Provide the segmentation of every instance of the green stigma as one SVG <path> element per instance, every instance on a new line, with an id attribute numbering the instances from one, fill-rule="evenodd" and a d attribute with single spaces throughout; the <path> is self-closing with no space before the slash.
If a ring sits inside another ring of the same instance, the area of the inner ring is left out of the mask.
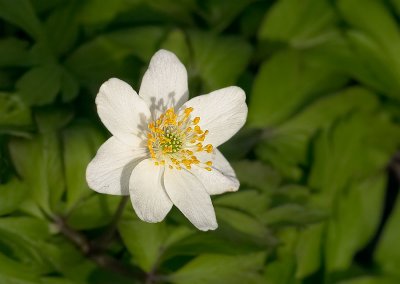
<path id="1" fill-rule="evenodd" d="M 177 135 L 177 134 L 170 132 L 172 131 L 168 128 L 167 128 L 164 133 L 164 137 L 169 141 L 165 143 L 162 143 L 161 146 L 162 150 L 166 153 L 175 153 L 182 149 L 182 142 L 180 136 Z"/>

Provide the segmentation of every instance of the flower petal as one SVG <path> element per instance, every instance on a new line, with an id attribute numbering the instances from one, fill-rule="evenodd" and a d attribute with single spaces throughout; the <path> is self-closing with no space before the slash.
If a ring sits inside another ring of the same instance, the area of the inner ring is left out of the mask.
<path id="1" fill-rule="evenodd" d="M 193 107 L 192 118 L 200 117 L 199 127 L 204 130 L 208 129 L 209 133 L 206 137 L 205 144 L 211 143 L 215 148 L 228 140 L 243 126 L 246 120 L 248 110 L 245 101 L 245 93 L 241 88 L 234 86 L 224 88 L 205 95 L 198 96 L 193 98 L 183 105 L 181 109 L 188 107 Z"/>
<path id="2" fill-rule="evenodd" d="M 213 167 L 223 173 L 224 175 L 236 178 L 236 175 L 234 170 L 231 166 L 227 159 L 224 156 L 218 149 L 214 149 L 213 153 L 212 154 Z"/>
<path id="3" fill-rule="evenodd" d="M 162 221 L 170 210 L 173 205 L 162 184 L 163 167 L 154 165 L 154 161 L 151 159 L 145 159 L 133 170 L 130 180 L 130 194 L 133 207 L 138 217 L 144 221 L 153 223 Z"/>
<path id="4" fill-rule="evenodd" d="M 168 108 L 173 107 L 179 108 L 188 98 L 188 93 L 187 72 L 185 67 L 173 53 L 166 50 L 160 50 L 154 54 L 150 62 L 148 69 L 144 75 L 139 92 L 139 94 L 146 102 L 155 118 L 162 113 Z"/>
<path id="5" fill-rule="evenodd" d="M 103 193 L 117 195 L 129 195 L 129 179 L 133 169 L 147 154 L 144 150 L 134 150 L 115 137 L 110 137 L 99 149 L 96 155 L 89 164 L 86 171 L 86 176 L 87 182 L 90 188 L 98 192 Z"/>
<path id="6" fill-rule="evenodd" d="M 199 229 L 203 231 L 212 230 L 216 229 L 218 226 L 213 206 L 209 195 L 199 180 L 191 173 L 183 169 L 179 170 L 166 168 L 164 175 L 164 183 L 167 193 L 172 201 L 185 216 Z"/>
<path id="7" fill-rule="evenodd" d="M 105 82 L 101 87 L 96 99 L 97 110 L 101 120 L 103 123 L 112 134 L 125 143 L 134 147 L 145 147 L 144 143 L 145 135 L 142 130 L 145 129 L 150 118 L 150 112 L 146 104 L 131 87 L 130 85 L 121 80 L 113 78 Z"/>
<path id="8" fill-rule="evenodd" d="M 221 194 L 225 192 L 229 192 L 238 191 L 240 184 L 236 176 L 234 171 L 229 163 L 218 149 L 215 149 L 210 159 L 210 154 L 198 155 L 201 161 L 208 159 L 213 162 L 212 171 L 208 171 L 198 166 L 193 166 L 191 170 L 195 176 L 199 179 L 204 186 L 207 192 L 211 195 Z"/>

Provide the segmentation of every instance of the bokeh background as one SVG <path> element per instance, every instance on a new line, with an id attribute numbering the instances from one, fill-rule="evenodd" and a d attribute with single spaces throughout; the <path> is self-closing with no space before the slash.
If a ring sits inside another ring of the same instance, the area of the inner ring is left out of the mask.
<path id="1" fill-rule="evenodd" d="M 172 1 L 152 0 L 0 0 L 0 284 L 165 283 L 239 283 L 289 284 L 293 283 L 400 284 L 400 156 L 396 155 L 400 140 L 400 0 L 176 0 Z M 220 148 L 232 163 L 242 184 L 238 192 L 213 197 L 219 225 L 218 230 L 204 233 L 197 230 L 175 209 L 160 224 L 148 224 L 138 220 L 129 201 L 120 197 L 97 194 L 87 188 L 84 170 L 98 148 L 110 135 L 100 122 L 95 109 L 94 98 L 102 82 L 111 77 L 122 78 L 138 90 L 142 76 L 152 55 L 161 47 L 175 52 L 188 69 L 191 97 L 231 85 L 238 85 L 246 91 L 249 108 L 248 122 L 239 134 Z"/>

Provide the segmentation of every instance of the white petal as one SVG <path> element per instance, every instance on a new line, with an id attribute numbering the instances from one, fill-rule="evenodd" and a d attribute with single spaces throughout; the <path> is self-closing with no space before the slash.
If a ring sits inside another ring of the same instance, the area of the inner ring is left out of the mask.
<path id="1" fill-rule="evenodd" d="M 219 150 L 215 149 L 210 158 L 209 154 L 202 155 L 198 155 L 198 158 L 202 161 L 211 160 L 213 163 L 212 167 L 212 171 L 208 171 L 201 167 L 193 166 L 191 170 L 196 177 L 200 180 L 209 194 L 212 195 L 221 194 L 227 192 L 232 192 L 238 190 L 240 184 L 236 176 L 234 171 L 228 162 Z"/>
<path id="2" fill-rule="evenodd" d="M 165 217 L 172 207 L 172 203 L 165 190 L 162 184 L 163 167 L 159 166 L 155 166 L 154 162 L 150 159 L 147 159 L 138 164 L 133 171 L 130 180 L 130 194 L 133 207 L 138 217 L 144 221 L 153 223 L 162 221 Z"/>
<path id="3" fill-rule="evenodd" d="M 116 78 L 112 78 L 104 83 L 101 87 L 99 92 L 96 98 L 97 110 L 101 120 L 103 123 L 112 134 L 125 143 L 134 147 L 145 147 L 144 143 L 145 135 L 142 129 L 146 129 L 151 116 L 147 105 L 128 84 Z"/>
<path id="4" fill-rule="evenodd" d="M 193 107 L 192 118 L 196 117 L 200 117 L 200 121 L 199 126 L 204 130 L 209 130 L 209 132 L 204 143 L 207 144 L 211 144 L 216 147 L 228 140 L 244 125 L 247 115 L 247 106 L 245 102 L 245 92 L 239 87 L 232 86 L 215 91 L 208 94 L 195 97 L 183 105 L 181 109 L 188 107 Z"/>
<path id="5" fill-rule="evenodd" d="M 228 161 L 218 149 L 214 149 L 213 153 L 212 154 L 213 167 L 221 172 L 225 175 L 231 177 L 236 178 L 236 175 L 234 169 L 233 169 Z"/>
<path id="6" fill-rule="evenodd" d="M 167 193 L 172 201 L 185 216 L 199 229 L 203 231 L 212 230 L 216 229 L 218 226 L 213 206 L 209 195 L 199 180 L 191 173 L 185 170 L 179 170 L 166 168 L 164 175 L 164 183 Z"/>
<path id="7" fill-rule="evenodd" d="M 110 137 L 99 149 L 95 157 L 89 164 L 86 171 L 86 176 L 87 182 L 90 188 L 98 192 L 103 193 L 117 195 L 129 195 L 129 179 L 133 169 L 146 155 L 145 150 L 134 150 L 115 137 Z"/>
<path id="8" fill-rule="evenodd" d="M 185 67 L 173 53 L 165 50 L 160 50 L 154 54 L 150 62 L 148 69 L 144 75 L 139 92 L 139 95 L 145 100 L 154 116 L 156 117 L 167 109 L 174 106 L 178 109 L 188 98 L 188 93 L 187 72 Z"/>

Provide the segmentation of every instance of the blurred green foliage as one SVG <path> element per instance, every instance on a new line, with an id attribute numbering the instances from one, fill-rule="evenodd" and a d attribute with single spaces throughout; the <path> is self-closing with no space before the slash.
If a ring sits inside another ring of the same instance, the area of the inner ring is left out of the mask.
<path id="1" fill-rule="evenodd" d="M 378 284 L 400 284 L 400 208 L 399 181 L 388 181 L 388 165 L 400 144 L 400 1 L 396 0 L 181 0 L 173 1 L 151 0 L 0 0 L 0 283 L 11 284 L 156 283 L 239 283 L 293 284 L 297 283 Z M 161 47 L 175 52 L 188 69 L 191 97 L 230 85 L 238 85 L 245 89 L 249 106 L 248 125 L 221 149 L 230 158 L 241 182 L 240 192 L 213 197 L 219 224 L 219 230 L 205 233 L 195 230 L 175 208 L 163 223 L 150 224 L 139 221 L 129 203 L 116 225 L 116 237 L 107 238 L 121 197 L 100 195 L 88 189 L 85 179 L 86 166 L 108 134 L 96 115 L 94 99 L 100 84 L 112 76 L 129 82 L 137 90 L 151 56 Z M 79 233 L 88 243 L 72 240 L 65 228 Z M 126 268 L 130 273 L 117 273 L 121 264 Z"/>

